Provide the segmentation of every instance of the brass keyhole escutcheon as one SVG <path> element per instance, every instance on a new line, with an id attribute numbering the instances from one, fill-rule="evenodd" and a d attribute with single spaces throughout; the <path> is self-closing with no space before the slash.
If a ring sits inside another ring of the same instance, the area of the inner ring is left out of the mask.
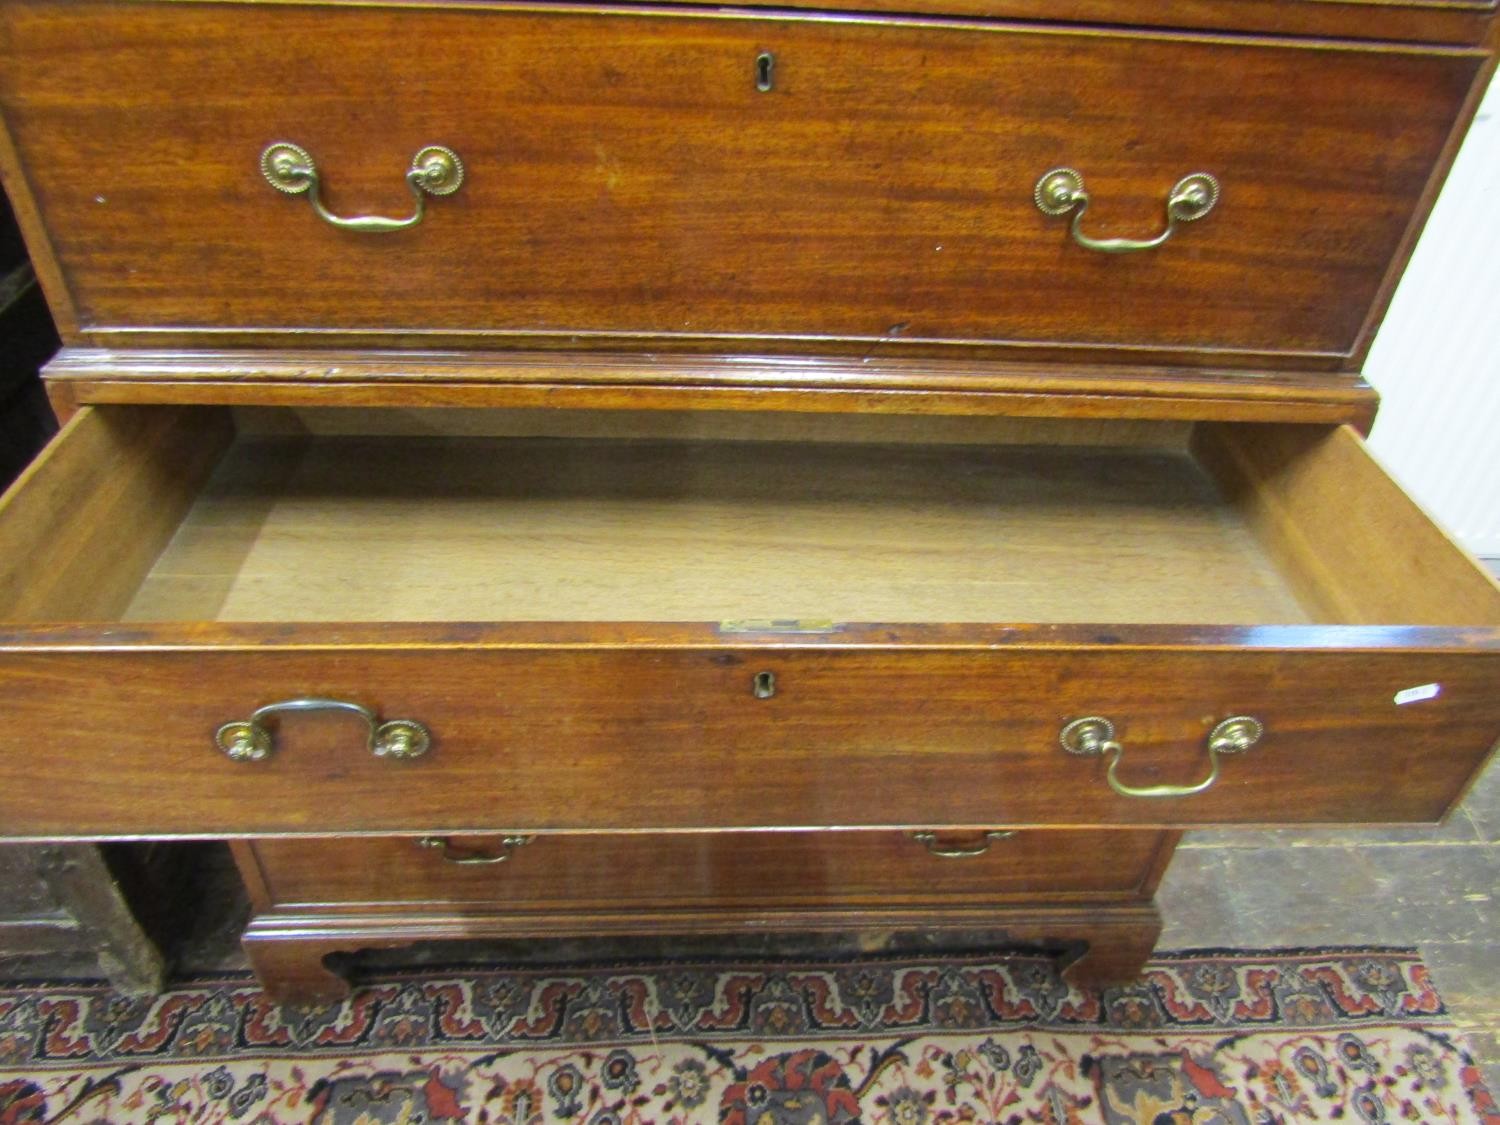
<path id="1" fill-rule="evenodd" d="M 754 675 L 752 689 L 756 699 L 770 699 L 776 694 L 776 678 L 774 673 L 770 671 L 761 671 Z"/>
<path id="2" fill-rule="evenodd" d="M 755 75 L 756 89 L 761 93 L 773 91 L 774 83 L 775 55 L 766 50 L 757 56 L 755 66 Z"/>

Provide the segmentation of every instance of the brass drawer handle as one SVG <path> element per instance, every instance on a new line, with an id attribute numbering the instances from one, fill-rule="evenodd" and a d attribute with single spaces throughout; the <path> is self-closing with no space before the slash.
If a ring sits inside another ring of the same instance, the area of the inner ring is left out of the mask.
<path id="1" fill-rule="evenodd" d="M 438 850 L 443 861 L 458 865 L 489 865 L 507 862 L 518 848 L 532 842 L 536 838 L 531 835 L 507 835 L 500 839 L 501 851 L 494 853 L 456 847 L 449 836 L 425 836 L 416 840 L 419 847 Z"/>
<path id="2" fill-rule="evenodd" d="M 1198 783 L 1186 786 L 1166 785 L 1134 787 L 1120 781 L 1117 773 L 1123 753 L 1123 746 L 1114 740 L 1114 726 L 1109 720 L 1096 716 L 1073 720 L 1063 728 L 1060 737 L 1063 748 L 1074 755 L 1112 755 L 1106 776 L 1107 782 L 1116 793 L 1126 797 L 1147 798 L 1191 796 L 1205 791 L 1215 783 L 1220 775 L 1221 755 L 1247 751 L 1259 742 L 1265 731 L 1260 720 L 1247 716 L 1235 716 L 1219 722 L 1209 734 L 1207 748 L 1211 768 L 1208 776 Z"/>
<path id="3" fill-rule="evenodd" d="M 997 831 L 986 832 L 981 841 L 968 845 L 942 846 L 939 842 L 938 833 L 929 831 L 917 831 L 910 834 L 912 839 L 923 845 L 932 855 L 943 858 L 958 859 L 977 857 L 988 852 L 994 842 L 1015 836 L 1015 831 Z"/>
<path id="4" fill-rule="evenodd" d="M 426 195 L 440 196 L 452 194 L 461 186 L 464 176 L 463 164 L 455 152 L 443 146 L 429 145 L 416 152 L 405 178 L 415 201 L 415 209 L 412 215 L 404 219 L 370 216 L 341 217 L 330 212 L 321 200 L 319 174 L 315 161 L 304 148 L 289 142 L 274 142 L 261 153 L 260 167 L 269 184 L 278 191 L 293 195 L 306 193 L 316 214 L 331 225 L 346 230 L 375 233 L 398 231 L 416 226 L 424 219 Z"/>
<path id="5" fill-rule="evenodd" d="M 1081 174 L 1074 169 L 1063 167 L 1046 172 L 1037 183 L 1034 194 L 1036 206 L 1046 215 L 1057 216 L 1073 212 L 1070 235 L 1079 245 L 1098 252 L 1115 254 L 1149 250 L 1162 245 L 1174 234 L 1180 222 L 1190 222 L 1205 217 L 1219 200 L 1220 188 L 1215 176 L 1201 172 L 1188 175 L 1173 186 L 1166 202 L 1167 225 L 1161 233 L 1149 239 L 1139 240 L 1117 238 L 1100 240 L 1082 232 L 1081 223 L 1090 201 Z"/>
<path id="6" fill-rule="evenodd" d="M 334 710 L 355 713 L 366 722 L 369 730 L 367 745 L 371 753 L 378 758 L 411 759 L 423 756 L 430 748 L 430 733 L 424 725 L 413 720 L 397 719 L 382 722 L 374 712 L 356 703 L 322 698 L 300 698 L 270 704 L 256 710 L 248 720 L 227 722 L 216 731 L 215 742 L 221 751 L 234 761 L 258 761 L 267 758 L 274 748 L 273 729 L 265 724 L 266 719 L 284 712 Z"/>

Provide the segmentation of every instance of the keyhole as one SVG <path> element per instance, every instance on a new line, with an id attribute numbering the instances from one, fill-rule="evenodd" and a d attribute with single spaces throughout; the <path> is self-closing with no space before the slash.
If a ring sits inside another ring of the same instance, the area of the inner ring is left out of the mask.
<path id="1" fill-rule="evenodd" d="M 762 52 L 756 58 L 756 89 L 761 92 L 770 92 L 773 87 L 773 73 L 775 61 L 774 55 L 769 52 Z"/>
<path id="2" fill-rule="evenodd" d="M 775 673 L 768 671 L 763 671 L 755 674 L 753 681 L 753 695 L 759 699 L 768 699 L 774 696 L 776 689 Z"/>

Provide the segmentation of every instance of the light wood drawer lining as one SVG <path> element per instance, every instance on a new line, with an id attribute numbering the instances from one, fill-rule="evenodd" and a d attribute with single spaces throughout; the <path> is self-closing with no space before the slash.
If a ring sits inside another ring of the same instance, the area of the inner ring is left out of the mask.
<path id="1" fill-rule="evenodd" d="M 1500 619 L 1495 581 L 1451 542 L 1376 466 L 1352 431 L 1307 426 L 1199 425 L 1191 458 L 1180 450 L 1180 429 L 1121 424 L 1122 442 L 1146 442 L 1154 432 L 1168 445 L 1108 448 L 1108 427 L 1090 423 L 1077 433 L 1087 444 L 1063 448 L 467 438 L 232 438 L 228 410 L 108 407 L 84 411 L 0 505 L 0 534 L 10 565 L 0 570 L 0 620 L 430 620 L 435 621 L 816 619 L 838 621 L 1269 623 L 1306 620 L 1373 625 L 1492 625 Z M 310 417 L 284 414 L 295 430 Z"/>
<path id="2" fill-rule="evenodd" d="M 1187 456 L 1177 451 L 588 441 L 334 438 L 246 443 L 232 453 L 147 579 L 126 615 L 128 620 L 668 621 L 778 619 L 845 621 L 1072 621 L 1260 624 L 1306 619 L 1239 519 Z"/>

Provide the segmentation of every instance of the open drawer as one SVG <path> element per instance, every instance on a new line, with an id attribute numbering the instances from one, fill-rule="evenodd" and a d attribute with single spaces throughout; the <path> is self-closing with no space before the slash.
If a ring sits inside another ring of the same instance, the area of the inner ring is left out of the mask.
<path id="1" fill-rule="evenodd" d="M 1085 442 L 1061 423 L 1018 435 L 1047 444 L 485 436 L 485 420 L 443 437 L 399 432 L 378 414 L 238 415 L 217 407 L 95 407 L 81 410 L 0 506 L 0 836 L 12 838 L 445 832 L 1162 825 L 1435 821 L 1458 799 L 1500 735 L 1500 591 L 1375 465 L 1352 430 L 1308 425 L 1088 426 Z"/>

